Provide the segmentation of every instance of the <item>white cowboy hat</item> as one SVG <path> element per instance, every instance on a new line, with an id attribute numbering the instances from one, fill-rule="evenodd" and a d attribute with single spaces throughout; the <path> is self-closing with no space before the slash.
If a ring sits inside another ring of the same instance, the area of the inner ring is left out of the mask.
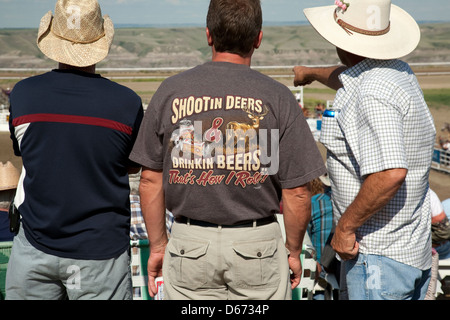
<path id="1" fill-rule="evenodd" d="M 110 18 L 106 15 L 102 17 L 100 6 L 96 0 L 58 0 L 55 7 L 55 15 L 50 10 L 41 20 L 38 33 L 37 44 L 39 48 L 46 56 L 55 61 L 74 66 L 80 67 L 84 67 L 96 64 L 102 60 L 108 55 L 114 34 L 114 27 Z"/>
<path id="2" fill-rule="evenodd" d="M 363 57 L 384 60 L 395 59 L 403 57 L 414 51 L 420 40 L 420 28 L 414 19 L 405 11 L 397 6 L 391 4 L 391 0 L 343 0 L 336 0 L 335 5 L 305 9 L 304 13 L 311 24 L 323 38 L 335 46 L 343 50 Z"/>
<path id="3" fill-rule="evenodd" d="M 0 191 L 15 189 L 17 187 L 20 175 L 18 170 L 15 167 L 10 161 L 5 162 L 7 163 L 0 163 Z"/>

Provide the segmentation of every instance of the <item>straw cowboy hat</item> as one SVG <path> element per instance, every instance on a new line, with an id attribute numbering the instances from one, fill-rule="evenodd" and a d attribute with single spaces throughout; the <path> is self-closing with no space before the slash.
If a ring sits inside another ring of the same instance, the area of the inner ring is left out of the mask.
<path id="1" fill-rule="evenodd" d="M 0 191 L 10 190 L 13 189 L 17 188 L 18 183 L 19 179 L 19 172 L 10 161 L 9 163 L 9 161 L 4 164 L 5 163 L 0 163 Z"/>
<path id="2" fill-rule="evenodd" d="M 420 40 L 420 29 L 415 20 L 406 12 L 397 6 L 391 4 L 391 0 L 336 0 L 335 5 L 305 9 L 304 14 L 318 33 L 335 46 L 343 50 L 363 57 L 384 60 L 401 58 L 414 51 Z"/>
<path id="3" fill-rule="evenodd" d="M 47 57 L 58 62 L 78 67 L 84 67 L 96 64 L 102 60 L 108 55 L 114 34 L 114 27 L 110 18 L 106 15 L 102 17 L 100 6 L 96 0 L 58 0 L 55 7 L 55 15 L 50 10 L 41 20 L 38 33 L 37 44 L 39 48 Z"/>
<path id="4" fill-rule="evenodd" d="M 326 174 L 321 175 L 319 178 L 321 182 L 325 185 L 329 187 L 331 186 L 330 177 L 329 179 L 328 173 L 324 173 Z"/>

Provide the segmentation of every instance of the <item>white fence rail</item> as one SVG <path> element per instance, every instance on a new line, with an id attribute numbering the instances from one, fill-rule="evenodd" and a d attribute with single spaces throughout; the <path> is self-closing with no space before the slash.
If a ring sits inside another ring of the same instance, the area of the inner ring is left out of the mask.
<path id="1" fill-rule="evenodd" d="M 9 112 L 7 109 L 3 109 L 1 105 L 0 108 L 0 132 L 9 131 Z"/>
<path id="2" fill-rule="evenodd" d="M 441 171 L 445 172 L 450 173 L 450 150 L 445 150 L 441 148 L 438 144 L 436 144 L 433 155 L 432 164 L 432 168 Z"/>

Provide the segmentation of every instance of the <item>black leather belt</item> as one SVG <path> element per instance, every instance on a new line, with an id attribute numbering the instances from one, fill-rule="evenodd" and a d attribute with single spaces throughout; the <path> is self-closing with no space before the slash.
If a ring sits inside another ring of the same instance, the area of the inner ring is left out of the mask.
<path id="1" fill-rule="evenodd" d="M 175 219 L 176 223 L 181 223 L 205 227 L 212 227 L 216 228 L 220 227 L 225 228 L 245 228 L 257 226 L 261 226 L 269 224 L 277 221 L 275 216 L 272 216 L 264 218 L 253 220 L 244 221 L 233 225 L 221 225 L 207 222 L 188 218 L 184 216 L 180 216 Z"/>

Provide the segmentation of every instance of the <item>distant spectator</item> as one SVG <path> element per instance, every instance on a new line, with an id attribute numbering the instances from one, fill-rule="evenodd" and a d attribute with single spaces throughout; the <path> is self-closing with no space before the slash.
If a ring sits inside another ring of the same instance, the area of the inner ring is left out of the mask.
<path id="1" fill-rule="evenodd" d="M 316 117 L 319 118 L 321 118 L 323 113 L 325 110 L 325 105 L 322 103 L 318 103 L 315 108 Z"/>
<path id="2" fill-rule="evenodd" d="M 13 241 L 14 233 L 10 232 L 10 221 L 8 216 L 9 208 L 13 200 L 15 194 L 19 179 L 19 172 L 10 161 L 0 164 L 0 242 L 7 241 Z"/>
<path id="3" fill-rule="evenodd" d="M 449 220 L 450 214 L 450 198 L 441 203 L 439 198 L 434 191 L 430 189 L 431 210 L 432 216 L 432 242 L 433 246 L 439 255 L 439 259 L 446 259 L 450 258 L 450 224 Z"/>
<path id="4" fill-rule="evenodd" d="M 449 150 L 450 148 L 450 124 L 446 122 L 441 130 L 444 134 L 443 136 L 439 136 L 439 143 L 442 149 L 447 150 Z"/>

